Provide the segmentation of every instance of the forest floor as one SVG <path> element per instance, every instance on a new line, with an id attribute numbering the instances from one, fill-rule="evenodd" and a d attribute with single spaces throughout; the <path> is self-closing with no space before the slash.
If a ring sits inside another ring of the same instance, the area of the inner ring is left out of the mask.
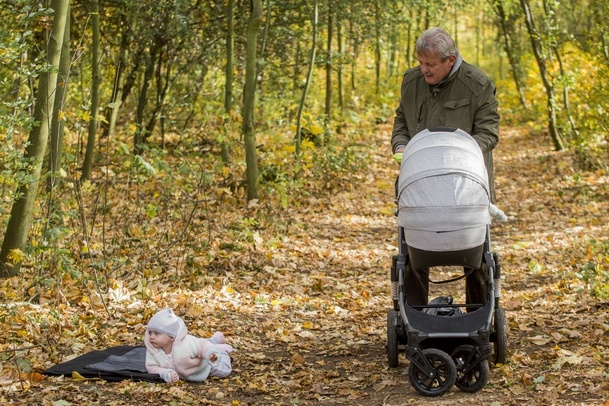
<path id="1" fill-rule="evenodd" d="M 598 245 L 607 244 L 609 233 L 609 178 L 605 172 L 575 173 L 568 153 L 553 151 L 549 140 L 530 137 L 524 129 L 503 129 L 501 142 L 495 152 L 497 204 L 510 217 L 507 223 L 492 223 L 493 249 L 500 254 L 503 278 L 503 299 L 509 325 L 507 363 L 491 367 L 489 383 L 480 391 L 470 395 L 455 388 L 439 398 L 423 398 L 408 382 L 408 361 L 401 353 L 399 368 L 388 368 L 386 349 L 386 311 L 391 305 L 389 271 L 396 248 L 393 184 L 398 169 L 388 156 L 386 127 L 370 141 L 377 144 L 368 172 L 344 190 L 326 197 L 310 197 L 290 207 L 282 239 L 262 257 L 251 254 L 258 267 L 214 267 L 198 278 L 196 286 L 180 283 L 163 285 L 163 302 L 183 316 L 193 333 L 205 335 L 216 329 L 225 331 L 230 344 L 234 345 L 232 375 L 226 379 L 210 379 L 203 383 L 178 382 L 172 385 L 125 381 L 119 383 L 51 377 L 31 373 L 17 381 L 4 378 L 0 384 L 1 404 L 48 405 L 136 405 L 140 404 L 251 405 L 493 405 L 607 405 L 609 401 L 609 301 L 593 298 L 575 273 L 589 263 L 608 269 L 607 255 L 599 254 Z M 141 309 L 128 301 L 113 305 L 114 322 L 108 322 L 98 333 L 113 338 L 99 343 L 136 344 L 144 330 Z M 20 352 L 40 371 L 54 364 L 40 347 Z M 78 309 L 67 305 L 56 308 L 67 317 L 77 317 Z M 458 297 L 462 284 L 440 285 Z M 260 238 L 268 240 L 277 237 L 260 231 Z M 62 355 L 77 353 L 74 345 Z M 11 368 L 5 356 L 4 369 Z"/>

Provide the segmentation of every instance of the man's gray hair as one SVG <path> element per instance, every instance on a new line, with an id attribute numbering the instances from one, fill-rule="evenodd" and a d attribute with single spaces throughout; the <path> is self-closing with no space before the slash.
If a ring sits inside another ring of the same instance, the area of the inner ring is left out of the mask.
<path id="1" fill-rule="evenodd" d="M 424 31 L 417 41 L 415 47 L 416 54 L 429 55 L 436 52 L 443 62 L 445 60 L 450 56 L 459 53 L 454 42 L 450 35 L 442 28 L 435 27 Z"/>

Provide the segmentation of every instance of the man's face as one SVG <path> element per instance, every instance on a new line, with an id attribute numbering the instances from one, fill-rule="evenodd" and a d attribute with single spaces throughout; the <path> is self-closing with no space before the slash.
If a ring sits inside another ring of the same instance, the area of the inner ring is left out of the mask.
<path id="1" fill-rule="evenodd" d="M 456 55 L 452 55 L 443 62 L 436 52 L 433 52 L 429 54 L 418 54 L 418 59 L 420 68 L 424 75 L 426 82 L 431 85 L 436 85 L 448 76 L 456 60 Z"/>

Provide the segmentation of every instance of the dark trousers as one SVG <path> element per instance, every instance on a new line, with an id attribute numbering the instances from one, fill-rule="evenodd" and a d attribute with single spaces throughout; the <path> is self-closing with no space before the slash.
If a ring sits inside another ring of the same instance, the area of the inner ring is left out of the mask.
<path id="1" fill-rule="evenodd" d="M 411 270 L 409 263 L 404 277 L 405 293 L 407 303 L 411 306 L 424 305 L 428 304 L 429 278 L 429 268 L 425 268 L 415 271 Z M 488 274 L 484 264 L 480 269 L 464 268 L 464 272 L 472 271 L 466 277 L 466 304 L 487 304 L 489 292 Z"/>

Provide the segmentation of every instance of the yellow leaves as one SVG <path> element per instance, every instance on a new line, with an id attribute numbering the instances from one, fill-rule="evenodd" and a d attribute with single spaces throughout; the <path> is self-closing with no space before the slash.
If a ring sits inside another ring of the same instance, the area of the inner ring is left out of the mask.
<path id="1" fill-rule="evenodd" d="M 295 145 L 291 144 L 284 144 L 283 148 L 282 146 L 282 151 L 283 151 L 288 154 L 294 154 L 296 149 Z"/>
<path id="2" fill-rule="evenodd" d="M 21 262 L 25 258 L 25 254 L 19 249 L 15 248 L 17 249 L 11 249 L 6 257 L 11 260 L 13 264 L 16 264 Z"/>
<path id="3" fill-rule="evenodd" d="M 394 216 L 396 209 L 395 205 L 384 205 L 386 206 L 382 206 L 379 210 L 379 213 L 384 216 Z"/>
<path id="4" fill-rule="evenodd" d="M 301 144 L 301 148 L 304 150 L 313 150 L 317 147 L 316 146 L 312 141 L 308 140 L 302 140 Z"/>
<path id="5" fill-rule="evenodd" d="M 302 327 L 308 329 L 312 329 L 314 328 L 314 324 L 312 322 L 308 321 L 307 321 L 303 323 L 302 322 Z"/>
<path id="6" fill-rule="evenodd" d="M 324 129 L 322 126 L 314 124 L 315 125 L 310 125 L 308 128 L 312 135 L 316 135 L 314 136 L 320 135 L 324 133 Z"/>
<path id="7" fill-rule="evenodd" d="M 71 373 L 72 379 L 79 381 L 86 381 L 91 380 L 95 381 L 96 380 L 100 380 L 100 378 L 89 378 L 82 376 L 79 372 L 75 371 L 72 371 L 72 375 Z"/>
<path id="8" fill-rule="evenodd" d="M 527 248 L 533 243 L 530 241 L 518 241 L 512 245 L 512 248 L 516 250 L 522 250 Z"/>

